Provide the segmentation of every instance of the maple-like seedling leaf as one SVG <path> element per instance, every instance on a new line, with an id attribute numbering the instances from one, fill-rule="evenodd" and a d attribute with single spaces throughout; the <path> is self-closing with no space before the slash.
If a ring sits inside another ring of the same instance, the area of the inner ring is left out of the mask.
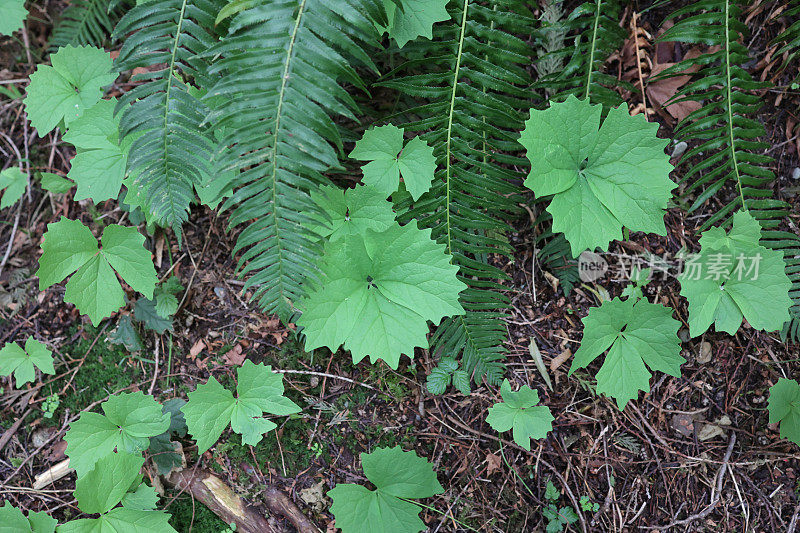
<path id="1" fill-rule="evenodd" d="M 115 452 L 136 454 L 148 449 L 150 437 L 164 433 L 170 426 L 170 414 L 162 412 L 162 408 L 151 396 L 147 396 L 140 392 L 116 394 L 101 404 L 104 415 L 91 412 L 83 412 L 79 419 L 72 423 L 65 436 L 67 447 L 65 452 L 70 461 L 70 467 L 75 469 L 79 478 L 87 474 L 101 458 L 110 455 Z"/>
<path id="2" fill-rule="evenodd" d="M 233 430 L 241 435 L 243 444 L 256 445 L 267 432 L 277 427 L 275 423 L 263 417 L 264 413 L 285 416 L 301 411 L 300 407 L 283 395 L 284 389 L 282 376 L 272 371 L 272 367 L 246 360 L 237 370 L 238 381 L 236 398 L 213 377 L 188 395 L 188 401 L 181 409 L 185 417 L 189 432 L 197 442 L 199 454 L 205 452 L 217 441 L 229 423 Z"/>
<path id="3" fill-rule="evenodd" d="M 688 301 L 690 335 L 694 337 L 701 335 L 714 323 L 717 331 L 724 331 L 732 335 L 737 331 L 745 318 L 754 329 L 769 331 L 779 330 L 789 318 L 791 282 L 786 273 L 784 260 L 780 251 L 767 249 L 759 244 L 761 226 L 748 212 L 740 211 L 733 215 L 733 226 L 727 234 L 724 229 L 717 227 L 705 231 L 699 240 L 701 247 L 700 253 L 691 255 L 685 260 L 683 271 L 678 278 L 681 284 L 681 293 Z"/>
<path id="4" fill-rule="evenodd" d="M 88 315 L 93 325 L 97 326 L 103 318 L 107 317 L 125 305 L 124 292 L 115 274 L 115 270 L 132 288 L 152 299 L 157 279 L 150 252 L 144 248 L 144 237 L 133 227 L 110 225 L 105 228 L 101 239 L 102 249 L 98 248 L 97 242 L 90 230 L 79 221 L 62 217 L 60 221 L 48 224 L 42 247 L 43 253 L 39 260 L 39 289 L 43 290 L 73 274 L 66 286 L 65 301 L 75 304 L 80 311 Z"/>
<path id="5" fill-rule="evenodd" d="M 486 420 L 492 428 L 501 433 L 507 431 L 512 430 L 513 441 L 530 452 L 530 440 L 544 438 L 552 429 L 552 423 L 554 419 L 548 407 L 536 405 L 540 402 L 538 392 L 525 384 L 517 392 L 512 391 L 508 380 L 504 379 L 500 389 L 501 396 L 503 401 L 494 404 L 489 410 Z"/>
<path id="6" fill-rule="evenodd" d="M 16 381 L 16 386 L 20 387 L 26 383 L 35 381 L 35 371 L 34 366 L 46 374 L 55 375 L 52 352 L 43 344 L 29 336 L 25 343 L 24 349 L 15 343 L 6 343 L 0 351 L 0 376 L 9 376 L 13 371 Z"/>
<path id="7" fill-rule="evenodd" d="M 113 115 L 117 100 L 113 98 L 107 100 L 101 100 L 88 109 L 78 118 L 72 122 L 63 140 L 74 145 L 77 151 L 76 156 L 72 159 L 70 171 L 67 176 L 77 184 L 77 189 L 74 197 L 75 201 L 89 198 L 98 203 L 104 200 L 117 198 L 125 175 L 128 152 L 136 136 L 127 136 L 120 143 L 119 134 L 119 122 L 121 114 Z"/>
<path id="8" fill-rule="evenodd" d="M 87 518 L 74 520 L 58 526 L 57 533 L 178 533 L 168 522 L 171 517 L 165 511 L 131 509 L 124 507 L 118 507 L 96 518 Z"/>
<path id="9" fill-rule="evenodd" d="M 388 33 L 390 38 L 394 39 L 400 49 L 409 42 L 421 36 L 432 40 L 432 27 L 434 23 L 449 20 L 450 16 L 446 10 L 447 0 L 402 0 L 402 9 L 398 8 L 396 3 L 391 0 L 384 0 L 384 5 L 387 13 L 388 23 L 386 27 L 379 26 L 379 30 Z"/>
<path id="10" fill-rule="evenodd" d="M 67 126 L 100 100 L 103 87 L 110 85 L 118 75 L 112 72 L 112 61 L 110 55 L 103 50 L 92 46 L 75 46 L 69 45 L 60 49 L 50 57 L 52 66 L 40 64 L 31 76 L 24 102 L 28 118 L 41 137 L 53 130 L 63 120 Z"/>
<path id="11" fill-rule="evenodd" d="M 355 234 L 363 235 L 368 228 L 377 231 L 384 231 L 394 224 L 395 218 L 391 203 L 371 188 L 364 185 L 359 185 L 351 189 L 341 189 L 335 186 L 326 186 L 311 191 L 311 198 L 323 211 L 328 216 L 312 215 L 315 221 L 311 228 L 317 234 L 332 241 L 336 241 L 346 235 Z"/>
<path id="12" fill-rule="evenodd" d="M 112 452 L 98 460 L 89 471 L 77 479 L 74 495 L 78 501 L 79 508 L 86 513 L 104 513 L 110 510 L 122 501 L 128 490 L 139 477 L 144 461 L 141 453 Z"/>
<path id="13" fill-rule="evenodd" d="M 394 225 L 382 232 L 367 230 L 364 235 L 345 234 L 339 241 L 327 243 L 321 269 L 324 275 L 323 283 L 300 303 L 303 313 L 296 323 L 304 329 L 306 351 L 325 346 L 335 351 L 342 345 L 351 352 L 354 364 L 369 356 L 372 363 L 381 358 L 395 370 L 403 353 L 413 358 L 414 347 L 427 347 L 428 320 L 437 325 L 443 317 L 464 314 L 457 296 L 467 286 L 457 278 L 458 267 L 451 264 L 444 246 L 430 239 L 431 229 L 419 230 L 413 222 L 405 226 Z"/>
<path id="14" fill-rule="evenodd" d="M 576 352 L 569 372 L 569 376 L 577 369 L 586 367 L 596 358 L 608 350 L 604 362 L 596 375 L 597 383 L 597 393 L 615 398 L 619 408 L 623 409 L 629 400 L 637 398 L 639 390 L 650 392 L 649 378 L 653 375 L 647 370 L 660 371 L 678 378 L 681 374 L 680 367 L 686 360 L 680 356 L 680 338 L 676 335 L 681 323 L 672 317 L 672 309 L 659 304 L 653 304 L 643 299 L 636 301 L 633 297 L 626 300 L 615 299 L 602 302 L 602 306 L 591 308 L 587 316 L 583 319 L 584 333 L 580 347 Z"/>
<path id="15" fill-rule="evenodd" d="M 539 197 L 553 196 L 547 209 L 553 216 L 553 230 L 564 233 L 575 258 L 584 250 L 607 249 L 610 241 L 622 238 L 622 228 L 665 235 L 664 214 L 671 192 L 676 186 L 669 177 L 672 166 L 664 149 L 669 140 L 657 138 L 658 123 L 649 123 L 643 115 L 630 116 L 625 105 L 610 109 L 601 126 L 602 105 L 592 105 L 571 95 L 565 102 L 551 104 L 547 110 L 531 110 L 531 116 L 521 134 L 520 142 L 526 149 L 532 168 L 524 183 Z"/>
<path id="16" fill-rule="evenodd" d="M 53 366 L 53 353 L 43 344 L 32 337 L 27 338 L 24 349 L 14 342 L 6 343 L 0 351 L 0 376 L 10 376 L 13 371 L 18 387 L 33 381 L 36 377 L 34 366 L 46 374 L 55 374 L 56 372 Z"/>
<path id="17" fill-rule="evenodd" d="M 436 166 L 433 148 L 416 136 L 403 146 L 403 130 L 393 125 L 386 125 L 367 130 L 361 140 L 357 141 L 354 149 L 350 154 L 351 158 L 369 162 L 362 167 L 363 183 L 385 198 L 398 190 L 401 176 L 408 191 L 415 200 L 430 189 Z"/>
<path id="18" fill-rule="evenodd" d="M 39 512 L 27 511 L 27 518 L 21 510 L 11 505 L 11 503 L 6 501 L 0 509 L 0 532 L 5 533 L 53 533 L 58 522 L 43 512 Z"/>
<path id="19" fill-rule="evenodd" d="M 26 0 L 0 0 L 0 35 L 10 35 L 23 27 L 24 21 L 28 14 L 27 10 L 24 6 Z"/>
<path id="20" fill-rule="evenodd" d="M 769 423 L 779 423 L 780 437 L 788 439 L 796 444 L 800 445 L 800 385 L 797 381 L 790 379 L 780 378 L 777 383 L 770 388 L 768 401 Z"/>
<path id="21" fill-rule="evenodd" d="M 405 500 L 429 497 L 443 492 L 443 488 L 438 481 L 432 465 L 412 451 L 405 452 L 399 446 L 392 448 L 377 448 L 372 454 L 362 453 L 361 460 L 366 477 L 376 487 L 374 491 L 360 485 L 350 484 L 338 484 L 326 494 L 334 501 L 331 509 L 336 521 L 336 526 L 344 533 L 417 533 L 424 530 L 426 526 L 419 517 L 420 507 Z"/>
<path id="22" fill-rule="evenodd" d="M 2 194 L 2 199 L 0 199 L 0 209 L 3 209 L 16 203 L 22 196 L 27 186 L 28 180 L 28 175 L 17 167 L 10 167 L 0 172 L 0 190 L 5 190 Z"/>

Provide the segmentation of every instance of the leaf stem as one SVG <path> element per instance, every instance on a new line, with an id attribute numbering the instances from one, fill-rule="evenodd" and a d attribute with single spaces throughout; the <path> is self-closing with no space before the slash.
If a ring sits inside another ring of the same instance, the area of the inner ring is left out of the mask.
<path id="1" fill-rule="evenodd" d="M 462 18 L 455 66 L 454 70 L 451 94 L 448 115 L 448 122 L 446 135 L 445 156 L 445 174 L 446 184 L 445 212 L 447 233 L 447 253 L 451 255 L 452 262 L 452 237 L 450 215 L 451 193 L 451 186 L 450 182 L 452 177 L 451 157 L 451 151 L 452 135 L 454 112 L 464 41 L 470 0 L 464 0 Z"/>
<path id="2" fill-rule="evenodd" d="M 499 446 L 502 458 L 507 467 L 511 470 L 520 482 L 531 495 L 531 496 L 535 497 L 535 495 L 525 482 L 520 475 L 516 470 L 516 469 L 511 466 L 504 453 L 504 449 L 503 442 L 499 440 Z"/>
<path id="3" fill-rule="evenodd" d="M 591 42 L 590 47 L 590 54 L 588 64 L 588 68 L 586 85 L 586 89 L 583 98 L 588 100 L 589 96 L 592 78 L 594 58 L 596 50 L 597 35 L 599 27 L 600 12 L 602 0 L 596 0 L 596 9 Z"/>
<path id="4" fill-rule="evenodd" d="M 731 62 L 730 58 L 731 54 L 730 45 L 729 27 L 730 13 L 730 0 L 725 0 L 725 7 L 724 26 L 725 32 L 724 39 L 725 45 L 726 107 L 728 118 L 728 126 L 730 155 L 734 173 L 736 177 L 738 188 L 743 210 L 747 212 L 748 208 L 745 201 L 734 141 L 735 143 L 732 106 L 731 71 Z"/>
<path id="5" fill-rule="evenodd" d="M 478 533 L 480 533 L 480 531 L 456 519 L 450 511 L 446 512 L 441 511 L 433 507 L 420 503 L 416 501 L 403 498 L 398 498 L 404 501 L 418 506 L 434 512 L 447 518 L 448 516 L 452 521 L 469 530 Z"/>

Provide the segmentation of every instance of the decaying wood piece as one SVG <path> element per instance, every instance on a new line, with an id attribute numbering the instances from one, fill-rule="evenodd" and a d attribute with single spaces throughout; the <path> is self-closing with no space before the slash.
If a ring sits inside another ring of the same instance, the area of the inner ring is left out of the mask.
<path id="1" fill-rule="evenodd" d="M 273 514 L 281 515 L 291 522 L 299 533 L 318 533 L 319 529 L 308 519 L 291 499 L 281 490 L 271 485 L 267 485 L 263 492 L 264 498 L 264 503 Z"/>
<path id="2" fill-rule="evenodd" d="M 219 478 L 206 470 L 189 468 L 179 471 L 175 471 L 165 478 L 167 483 L 179 490 L 185 491 L 204 504 L 226 523 L 235 523 L 237 533 L 289 533 L 288 529 L 283 526 L 275 519 L 268 519 L 250 507 Z M 280 515 L 290 521 L 299 533 L 315 533 L 319 531 L 289 498 L 275 487 L 267 486 L 265 493 L 265 504 L 275 515 Z"/>
<path id="3" fill-rule="evenodd" d="M 33 488 L 39 490 L 44 488 L 65 476 L 74 471 L 69 465 L 69 459 L 67 458 L 58 463 L 46 471 L 41 473 L 35 477 Z"/>

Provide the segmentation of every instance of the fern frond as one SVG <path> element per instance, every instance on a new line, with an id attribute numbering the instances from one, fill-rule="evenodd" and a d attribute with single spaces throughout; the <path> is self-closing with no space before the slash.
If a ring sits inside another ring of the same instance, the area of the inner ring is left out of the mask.
<path id="1" fill-rule="evenodd" d="M 762 243 L 766 247 L 779 250 L 783 252 L 786 265 L 786 272 L 792 284 L 790 290 L 789 295 L 794 305 L 790 309 L 790 319 L 784 327 L 782 334 L 783 338 L 788 338 L 795 342 L 800 342 L 800 240 L 796 227 L 790 225 L 791 232 L 779 231 L 775 230 L 762 232 Z"/>
<path id="2" fill-rule="evenodd" d="M 790 0 L 787 5 L 787 9 L 780 15 L 793 22 L 786 29 L 773 39 L 772 43 L 780 45 L 780 47 L 774 55 L 777 57 L 786 54 L 785 60 L 781 62 L 781 69 L 785 69 L 796 59 L 800 59 L 800 0 Z M 794 80 L 800 81 L 800 73 L 798 73 Z"/>
<path id="3" fill-rule="evenodd" d="M 499 281 L 506 278 L 504 273 L 489 262 L 491 254 L 509 254 L 509 245 L 495 236 L 509 229 L 503 219 L 516 210 L 518 182 L 522 177 L 515 167 L 525 167 L 525 160 L 518 156 L 519 146 L 516 140 L 525 118 L 523 111 L 529 108 L 529 77 L 525 68 L 530 62 L 530 50 L 523 37 L 532 31 L 532 19 L 523 3 L 515 0 L 498 0 L 487 2 L 461 0 L 450 4 L 452 21 L 435 25 L 433 40 L 410 43 L 402 51 L 412 57 L 425 57 L 425 61 L 409 61 L 390 74 L 380 84 L 397 90 L 409 98 L 402 114 L 406 131 L 422 132 L 422 137 L 432 146 L 439 165 L 431 191 L 414 204 L 401 205 L 400 221 L 418 220 L 421 227 L 430 227 L 434 238 L 445 245 L 460 268 L 460 278 L 470 287 L 462 293 L 461 303 L 467 314 L 445 320 L 434 333 L 430 346 L 437 355 L 456 355 L 461 351 L 463 366 L 477 384 L 484 377 L 491 384 L 498 384 L 504 372 L 506 328 L 503 318 L 508 302 Z"/>
<path id="4" fill-rule="evenodd" d="M 128 173 L 134 177 L 134 183 L 144 192 L 147 206 L 159 225 L 172 227 L 179 235 L 181 226 L 187 220 L 189 206 L 194 197 L 194 186 L 203 182 L 208 175 L 215 144 L 207 126 L 202 126 L 209 110 L 196 96 L 197 87 L 206 87 L 206 64 L 198 57 L 218 41 L 213 29 L 215 18 L 223 2 L 219 0 L 150 0 L 134 7 L 121 19 L 114 31 L 115 38 L 127 35 L 115 65 L 120 71 L 145 68 L 147 72 L 133 76 L 133 81 L 143 82 L 121 96 L 116 110 L 123 112 L 120 127 L 121 135 L 135 137 L 128 160 Z"/>
<path id="5" fill-rule="evenodd" d="M 573 257 L 571 248 L 563 233 L 552 233 L 552 216 L 544 210 L 536 219 L 534 226 L 541 229 L 541 233 L 534 238 L 537 250 L 536 257 L 548 271 L 556 276 L 560 282 L 564 294 L 568 295 L 580 279 L 577 261 Z"/>
<path id="6" fill-rule="evenodd" d="M 322 172 L 339 166 L 337 150 L 342 144 L 333 116 L 355 118 L 356 104 L 341 84 L 348 83 L 361 88 L 365 87 L 351 64 L 357 63 L 377 71 L 366 51 L 367 46 L 377 43 L 377 32 L 370 17 L 382 17 L 383 9 L 379 0 L 266 0 L 234 16 L 228 36 L 210 52 L 219 56 L 211 70 L 225 74 L 208 95 L 218 103 L 209 120 L 225 132 L 223 160 L 225 168 L 242 170 L 234 182 L 234 193 L 225 205 L 235 206 L 230 219 L 231 226 L 246 225 L 238 238 L 234 253 L 244 250 L 239 263 L 241 275 L 249 275 L 246 287 L 256 287 L 254 297 L 264 311 L 277 313 L 287 322 L 295 312 L 294 304 L 305 292 L 303 282 L 313 283 L 316 277 L 315 259 L 320 252 L 316 238 L 309 229 L 317 208 L 308 194 L 309 190 L 327 181 Z"/>
<path id="7" fill-rule="evenodd" d="M 789 214 L 789 205 L 777 195 L 774 187 L 773 159 L 764 152 L 770 145 L 760 140 L 765 134 L 764 126 L 754 118 L 762 103 L 761 97 L 753 92 L 769 87 L 769 83 L 756 80 L 741 66 L 749 61 L 749 51 L 742 42 L 747 33 L 740 3 L 734 0 L 702 0 L 676 11 L 672 17 L 680 20 L 660 37 L 660 41 L 676 41 L 692 44 L 702 44 L 719 49 L 694 58 L 685 60 L 664 71 L 658 78 L 683 74 L 690 69 L 698 69 L 692 81 L 678 91 L 672 102 L 691 100 L 699 102 L 703 106 L 683 119 L 675 131 L 676 139 L 694 143 L 693 147 L 684 154 L 680 162 L 686 169 L 680 180 L 683 197 L 695 197 L 688 213 L 695 212 L 713 198 L 723 204 L 699 227 L 700 232 L 717 223 L 728 224 L 733 213 L 740 208 L 746 209 L 762 224 L 764 245 L 783 251 L 787 266 L 787 272 L 793 281 L 792 297 L 795 303 L 793 313 L 796 318 L 800 304 L 800 276 L 798 272 L 798 251 L 800 239 L 797 235 L 777 230 Z"/>
<path id="8" fill-rule="evenodd" d="M 112 6 L 109 0 L 72 0 L 56 23 L 50 38 L 50 45 L 53 50 L 69 45 L 92 45 L 100 47 L 108 39 L 121 15 L 129 6 L 127 1 L 117 2 Z"/>
<path id="9" fill-rule="evenodd" d="M 561 101 L 571 94 L 581 98 L 589 98 L 592 103 L 600 103 L 606 106 L 617 106 L 623 101 L 614 88 L 623 84 L 617 78 L 606 73 L 604 67 L 605 62 L 624 42 L 626 33 L 619 23 L 621 8 L 620 2 L 616 0 L 589 0 L 575 8 L 566 19 L 552 22 L 545 21 L 533 37 L 545 43 L 555 32 L 566 36 L 566 46 L 560 49 L 550 51 L 539 60 L 565 65 L 560 70 L 541 76 L 534 85 L 534 89 L 546 89 L 551 96 L 550 100 Z"/>
<path id="10" fill-rule="evenodd" d="M 676 140 L 700 141 L 682 156 L 682 165 L 694 161 L 702 154 L 700 162 L 690 163 L 680 182 L 684 187 L 683 196 L 697 195 L 688 212 L 694 212 L 719 192 L 728 183 L 737 188 L 724 205 L 701 226 L 701 231 L 727 218 L 744 204 L 765 228 L 774 228 L 787 213 L 785 202 L 772 199 L 774 195 L 770 187 L 775 175 L 769 168 L 773 160 L 762 152 L 770 145 L 758 139 L 765 134 L 764 126 L 752 118 L 761 106 L 761 98 L 753 91 L 768 87 L 768 83 L 756 81 L 742 66 L 749 58 L 748 49 L 740 42 L 748 28 L 741 22 L 742 8 L 732 0 L 703 0 L 673 13 L 675 18 L 683 18 L 661 36 L 660 40 L 702 44 L 718 47 L 717 51 L 682 61 L 662 73 L 662 77 L 674 75 L 690 68 L 699 69 L 692 82 L 681 88 L 672 101 L 696 100 L 704 106 L 686 117 L 675 129 Z"/>

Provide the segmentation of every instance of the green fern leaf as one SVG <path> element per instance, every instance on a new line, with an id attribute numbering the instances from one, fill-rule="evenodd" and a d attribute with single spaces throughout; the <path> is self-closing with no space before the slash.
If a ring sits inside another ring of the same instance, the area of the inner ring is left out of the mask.
<path id="1" fill-rule="evenodd" d="M 785 69 L 794 61 L 800 57 L 800 0 L 790 0 L 788 3 L 788 9 L 781 14 L 790 24 L 784 31 L 773 39 L 772 43 L 780 45 L 780 48 L 774 53 L 773 57 L 779 57 L 786 53 L 785 59 L 781 65 L 781 69 Z M 795 82 L 800 81 L 800 72 L 796 72 Z"/>
<path id="2" fill-rule="evenodd" d="M 498 0 L 485 3 L 463 0 L 450 3 L 452 20 L 434 25 L 433 41 L 419 40 L 408 43 L 403 50 L 410 57 L 426 57 L 422 60 L 410 60 L 388 76 L 380 84 L 400 91 L 404 98 L 403 129 L 415 132 L 433 148 L 438 165 L 431 191 L 412 204 L 410 198 L 399 205 L 401 223 L 416 217 L 421 227 L 431 227 L 435 239 L 444 244 L 460 269 L 460 278 L 470 287 L 461 294 L 461 302 L 467 314 L 446 319 L 432 336 L 431 349 L 440 356 L 462 354 L 463 367 L 477 384 L 485 377 L 488 382 L 498 384 L 505 372 L 501 361 L 505 356 L 506 327 L 503 319 L 508 300 L 502 293 L 505 274 L 489 262 L 490 254 L 509 254 L 509 246 L 500 236 L 508 228 L 503 219 L 517 209 L 518 180 L 522 177 L 515 167 L 524 167 L 524 159 L 518 158 L 517 132 L 523 128 L 524 110 L 529 109 L 529 45 L 519 35 L 531 34 L 533 21 L 524 3 L 513 0 Z"/>
<path id="3" fill-rule="evenodd" d="M 348 83 L 360 88 L 365 87 L 351 64 L 360 64 L 376 70 L 364 47 L 378 40 L 373 21 L 385 16 L 380 0 L 268 0 L 244 8 L 233 16 L 228 36 L 209 52 L 219 57 L 212 67 L 212 73 L 226 73 L 211 90 L 206 100 L 215 108 L 209 121 L 225 133 L 221 157 L 224 168 L 242 170 L 233 180 L 234 191 L 223 207 L 235 206 L 229 219 L 232 226 L 245 226 L 239 235 L 234 254 L 243 250 L 239 263 L 241 275 L 248 275 L 245 290 L 255 286 L 254 297 L 265 311 L 277 313 L 286 321 L 295 313 L 295 304 L 305 293 L 304 279 L 312 281 L 317 277 L 316 259 L 321 252 L 319 239 L 312 229 L 318 210 L 308 192 L 327 182 L 322 172 L 339 166 L 337 150 L 342 144 L 333 116 L 343 116 L 354 119 L 357 105 L 341 84 Z"/>
<path id="4" fill-rule="evenodd" d="M 604 63 L 623 43 L 626 33 L 619 23 L 623 3 L 617 0 L 589 0 L 579 5 L 563 20 L 552 21 L 544 20 L 542 26 L 533 34 L 538 41 L 555 45 L 555 49 L 548 49 L 541 55 L 537 66 L 546 61 L 548 68 L 540 72 L 541 76 L 532 87 L 536 89 L 544 89 L 551 100 L 560 101 L 571 95 L 588 99 L 593 103 L 600 103 L 607 107 L 616 107 L 623 101 L 614 88 L 627 85 L 605 71 Z M 557 47 L 552 38 L 554 33 L 562 37 L 563 47 Z"/>
<path id="5" fill-rule="evenodd" d="M 217 39 L 213 29 L 215 17 L 221 5 L 221 0 L 152 0 L 139 4 L 124 15 L 114 30 L 115 38 L 126 36 L 115 65 L 120 71 L 148 68 L 147 73 L 134 75 L 132 80 L 143 82 L 120 97 L 116 112 L 123 112 L 119 129 L 123 137 L 137 136 L 131 146 L 127 169 L 133 177 L 133 185 L 143 191 L 147 208 L 159 225 L 172 227 L 179 235 L 182 223 L 187 220 L 190 203 L 194 198 L 194 186 L 207 183 L 211 168 L 210 163 L 215 147 L 212 134 L 202 125 L 208 111 L 196 96 L 192 83 L 203 86 L 206 82 L 206 63 L 199 58 Z"/>
<path id="6" fill-rule="evenodd" d="M 128 1 L 111 2 L 107 0 L 72 0 L 56 23 L 49 41 L 51 49 L 55 49 L 69 45 L 91 45 L 100 46 L 107 41 L 122 13 L 129 5 Z"/>

